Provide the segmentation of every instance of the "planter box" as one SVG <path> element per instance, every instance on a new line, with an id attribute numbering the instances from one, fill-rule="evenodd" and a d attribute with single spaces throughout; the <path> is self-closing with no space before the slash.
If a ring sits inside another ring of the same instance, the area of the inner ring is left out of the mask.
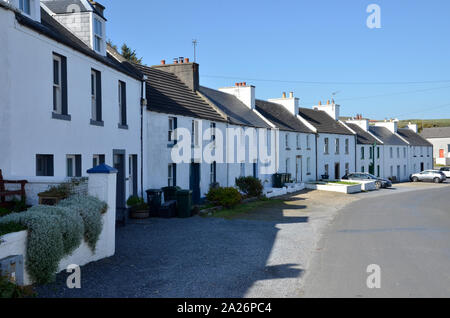
<path id="1" fill-rule="evenodd" d="M 336 192 L 343 193 L 347 194 L 358 193 L 362 191 L 362 185 L 360 184 L 353 185 L 335 184 L 328 183 L 322 182 L 324 183 L 307 183 L 305 188 L 310 189 L 323 191 Z"/>
<path id="2" fill-rule="evenodd" d="M 286 185 L 287 193 L 292 193 L 301 191 L 305 189 L 305 184 L 303 183 L 287 183 Z"/>
<path id="3" fill-rule="evenodd" d="M 363 181 L 353 180 L 350 182 L 360 183 L 362 191 L 372 191 L 377 190 L 376 187 L 376 182 L 374 181 Z M 344 181 L 346 180 L 341 180 Z"/>
<path id="4" fill-rule="evenodd" d="M 39 200 L 39 205 L 47 205 L 54 206 L 58 204 L 58 203 L 66 198 L 65 196 L 49 195 L 41 193 L 38 194 Z"/>

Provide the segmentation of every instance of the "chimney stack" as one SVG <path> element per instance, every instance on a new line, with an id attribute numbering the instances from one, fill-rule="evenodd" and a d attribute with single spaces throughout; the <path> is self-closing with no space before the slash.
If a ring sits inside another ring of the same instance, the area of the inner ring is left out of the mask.
<path id="1" fill-rule="evenodd" d="M 290 91 L 289 98 L 294 98 L 294 94 L 295 93 L 291 92 Z"/>
<path id="2" fill-rule="evenodd" d="M 91 5 L 96 9 L 94 10 L 98 11 L 103 17 L 104 13 L 105 7 L 101 4 L 95 1 L 91 0 L 88 1 L 92 4 Z"/>
<path id="3" fill-rule="evenodd" d="M 161 65 L 165 65 L 166 63 L 166 61 L 165 60 L 161 60 Z"/>
<path id="4" fill-rule="evenodd" d="M 189 58 L 180 57 L 178 58 L 173 58 L 173 64 L 166 64 L 166 60 L 161 60 L 161 64 L 152 66 L 152 68 L 158 69 L 175 75 L 187 86 L 194 91 L 198 91 L 199 87 L 199 65 L 196 63 L 189 63 Z"/>
<path id="5" fill-rule="evenodd" d="M 286 99 L 286 92 L 283 92 L 282 94 L 282 98 L 285 99 Z"/>

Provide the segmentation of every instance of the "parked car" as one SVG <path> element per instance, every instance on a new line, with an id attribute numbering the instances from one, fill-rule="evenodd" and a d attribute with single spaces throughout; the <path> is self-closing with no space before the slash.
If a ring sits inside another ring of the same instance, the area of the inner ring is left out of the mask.
<path id="1" fill-rule="evenodd" d="M 450 167 L 443 167 L 439 170 L 446 175 L 446 178 L 450 178 Z"/>
<path id="2" fill-rule="evenodd" d="M 411 181 L 415 182 L 422 181 L 427 181 L 437 183 L 441 183 L 445 181 L 446 179 L 446 175 L 442 172 L 438 170 L 426 170 L 424 171 L 419 173 L 413 174 L 410 176 Z"/>
<path id="3" fill-rule="evenodd" d="M 380 178 L 368 173 L 364 173 L 362 172 L 360 173 L 354 173 L 346 174 L 343 178 L 343 179 L 350 180 L 362 180 L 371 181 L 376 180 L 375 184 L 377 189 L 384 188 L 388 188 L 392 186 L 392 182 L 386 179 Z"/>

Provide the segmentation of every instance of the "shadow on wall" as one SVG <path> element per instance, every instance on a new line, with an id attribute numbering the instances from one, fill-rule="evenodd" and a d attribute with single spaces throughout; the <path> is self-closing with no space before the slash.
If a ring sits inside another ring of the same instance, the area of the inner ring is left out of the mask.
<path id="1" fill-rule="evenodd" d="M 303 271 L 298 264 L 267 265 L 273 250 L 280 224 L 308 223 L 308 218 L 300 215 L 304 206 L 288 200 L 281 204 L 267 207 L 248 214 L 248 219 L 238 219 L 230 220 L 196 217 L 188 219 L 153 219 L 136 222 L 117 230 L 116 256 L 82 267 L 82 288 L 70 290 L 64 285 L 68 274 L 60 274 L 56 283 L 38 288 L 39 297 L 174 297 L 178 298 L 193 297 L 243 297 L 254 284 L 259 281 L 301 277 Z"/>

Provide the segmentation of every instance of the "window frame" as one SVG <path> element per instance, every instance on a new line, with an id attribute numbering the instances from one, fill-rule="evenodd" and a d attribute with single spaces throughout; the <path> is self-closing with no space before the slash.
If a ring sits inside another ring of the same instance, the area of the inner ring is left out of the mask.
<path id="1" fill-rule="evenodd" d="M 339 138 L 335 138 L 335 154 L 338 155 L 340 154 L 340 142 Z"/>
<path id="2" fill-rule="evenodd" d="M 98 52 L 102 52 L 103 50 L 102 41 L 103 43 L 103 23 L 98 18 L 94 17 L 93 22 L 93 36 L 94 34 L 93 41 L 93 46 L 94 50 Z M 97 32 L 100 31 L 100 33 Z"/>
<path id="3" fill-rule="evenodd" d="M 128 128 L 127 123 L 127 97 L 126 90 L 127 90 L 126 86 L 126 82 L 119 80 L 118 83 L 118 93 L 119 113 L 119 128 Z"/>
<path id="4" fill-rule="evenodd" d="M 324 138 L 324 154 L 327 155 L 329 154 L 329 138 Z"/>
<path id="5" fill-rule="evenodd" d="M 19 9 L 25 14 L 29 16 L 31 16 L 31 12 L 32 0 L 19 0 Z M 26 3 L 27 5 L 27 6 L 25 5 Z M 27 8 L 28 10 L 28 11 L 26 10 Z M 27 7 L 28 5 L 28 9 Z"/>
<path id="6" fill-rule="evenodd" d="M 52 154 L 36 154 L 35 158 L 36 162 L 36 176 L 41 177 L 54 177 L 54 155 Z M 51 160 L 51 162 L 47 162 L 47 160 Z M 45 160 L 45 162 L 41 161 Z"/>

